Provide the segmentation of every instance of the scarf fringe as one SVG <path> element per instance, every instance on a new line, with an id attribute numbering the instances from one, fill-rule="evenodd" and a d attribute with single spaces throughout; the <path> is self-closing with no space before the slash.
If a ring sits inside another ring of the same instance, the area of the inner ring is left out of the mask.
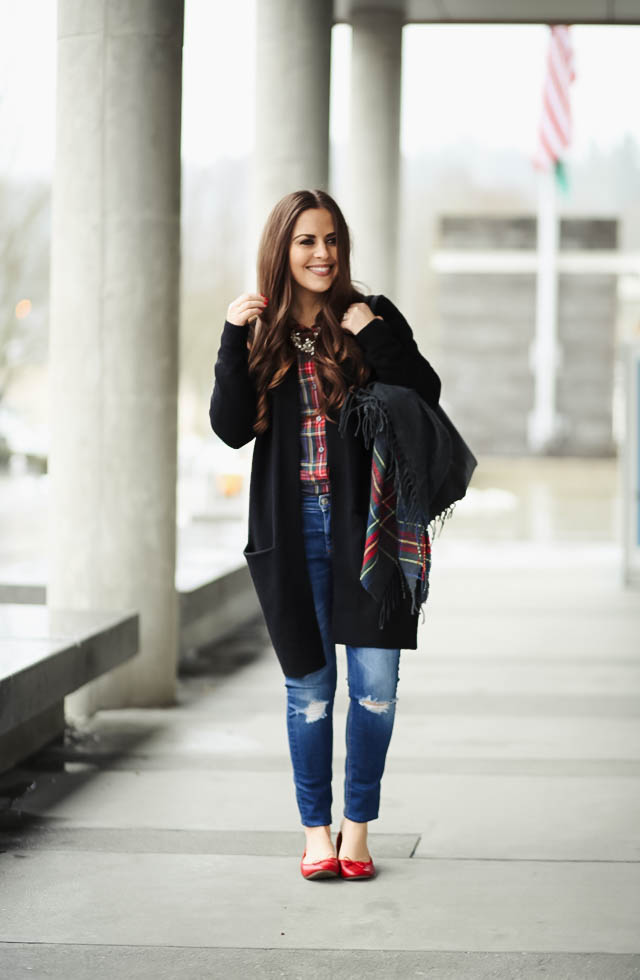
<path id="1" fill-rule="evenodd" d="M 431 528 L 433 524 L 432 538 L 430 539 L 434 540 L 436 536 L 440 536 L 445 521 L 453 516 L 454 510 L 457 502 L 455 501 L 447 507 L 439 514 L 432 518 L 427 527 Z M 437 522 L 440 521 L 440 530 L 436 532 Z"/>
<path id="2" fill-rule="evenodd" d="M 388 477 L 393 479 L 399 515 L 401 510 L 403 521 L 414 526 L 418 548 L 427 534 L 430 544 L 441 534 L 445 521 L 454 514 L 455 502 L 444 509 L 441 513 L 428 517 L 427 524 L 420 503 L 417 486 L 411 476 L 410 466 L 400 465 L 404 461 L 384 404 L 369 388 L 365 387 L 347 393 L 339 421 L 339 435 L 344 436 L 351 415 L 356 415 L 357 424 L 355 432 L 356 437 L 361 431 L 365 447 L 369 448 L 379 433 L 384 433 L 387 440 L 388 456 Z M 383 628 L 400 601 L 407 596 L 407 586 L 400 562 L 394 559 L 395 569 L 382 596 L 378 621 L 379 628 Z M 422 622 L 426 619 L 423 607 L 429 592 L 429 576 L 431 561 L 429 557 L 423 578 L 417 581 L 411 592 L 411 613 L 422 612 Z"/>
<path id="3" fill-rule="evenodd" d="M 400 601 L 406 594 L 406 585 L 404 575 L 398 562 L 394 562 L 394 572 L 391 577 L 383 594 L 381 601 L 378 622 L 379 628 L 383 628 L 385 623 L 389 618 Z"/>
<path id="4" fill-rule="evenodd" d="M 382 596 L 378 620 L 378 627 L 382 629 L 402 598 L 406 598 L 408 590 L 405 577 L 399 562 L 394 561 L 394 571 Z M 411 614 L 422 612 L 422 624 L 426 619 L 423 607 L 427 600 L 429 592 L 429 576 L 430 560 L 427 564 L 427 572 L 424 579 L 415 582 L 415 589 L 411 591 Z"/>
<path id="5" fill-rule="evenodd" d="M 390 450 L 389 469 L 389 476 L 393 478 L 398 504 L 402 509 L 402 520 L 426 528 L 433 526 L 432 539 L 441 534 L 444 522 L 453 515 L 456 501 L 438 514 L 430 515 L 426 526 L 424 522 L 424 515 L 421 509 L 417 486 L 411 476 L 410 467 L 400 464 L 404 459 L 389 421 L 385 406 L 377 396 L 365 387 L 347 394 L 339 422 L 339 433 L 342 437 L 346 431 L 348 418 L 355 413 L 357 420 L 356 437 L 361 430 L 365 446 L 368 450 L 378 433 L 385 432 Z M 437 521 L 440 521 L 440 529 L 436 535 Z"/>

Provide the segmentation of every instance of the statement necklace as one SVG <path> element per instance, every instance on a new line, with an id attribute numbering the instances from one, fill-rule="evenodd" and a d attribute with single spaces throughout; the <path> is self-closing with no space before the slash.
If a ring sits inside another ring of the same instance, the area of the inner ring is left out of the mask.
<path id="1" fill-rule="evenodd" d="M 318 328 L 313 328 L 305 327 L 301 329 L 308 335 L 303 338 L 300 329 L 292 330 L 291 335 L 292 342 L 296 348 L 307 354 L 314 354 L 315 350 L 315 342 L 318 331 Z"/>

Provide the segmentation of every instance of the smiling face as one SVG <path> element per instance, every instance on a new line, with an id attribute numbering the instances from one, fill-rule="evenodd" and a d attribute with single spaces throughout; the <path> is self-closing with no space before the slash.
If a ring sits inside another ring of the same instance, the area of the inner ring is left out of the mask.
<path id="1" fill-rule="evenodd" d="M 291 275 L 294 294 L 303 307 L 314 300 L 314 294 L 322 294 L 329 288 L 336 278 L 338 267 L 336 231 L 331 213 L 325 208 L 315 208 L 306 210 L 299 215 L 293 229 L 289 254 Z"/>

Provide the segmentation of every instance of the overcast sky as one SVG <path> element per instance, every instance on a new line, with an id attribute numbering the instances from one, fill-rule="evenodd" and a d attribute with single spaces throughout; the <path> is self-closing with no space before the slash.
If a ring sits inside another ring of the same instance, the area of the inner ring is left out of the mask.
<path id="1" fill-rule="evenodd" d="M 546 26 L 415 25 L 404 28 L 402 152 L 409 155 L 470 139 L 490 148 L 511 148 L 529 156 L 534 153 L 549 32 Z M 182 150 L 185 161 L 206 164 L 222 156 L 244 156 L 253 149 L 254 105 L 255 0 L 186 0 Z M 57 0 L 0 0 L 0 170 L 4 173 L 48 173 L 53 161 Z M 605 151 L 630 133 L 640 145 L 640 113 L 636 104 L 640 87 L 640 27 L 572 27 L 577 77 L 572 87 L 573 141 L 571 155 L 577 159 L 586 153 L 592 141 Z M 335 141 L 346 141 L 348 129 L 348 101 L 334 97 L 348 85 L 351 31 L 347 25 L 334 27 L 331 136 Z"/>

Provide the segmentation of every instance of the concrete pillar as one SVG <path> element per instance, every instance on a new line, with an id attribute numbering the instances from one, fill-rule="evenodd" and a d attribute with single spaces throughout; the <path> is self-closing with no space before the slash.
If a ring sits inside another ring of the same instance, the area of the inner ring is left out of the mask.
<path id="1" fill-rule="evenodd" d="M 56 152 L 52 224 L 50 358 L 50 511 L 48 604 L 55 608 L 138 610 L 141 615 L 141 650 L 133 660 L 67 698 L 68 714 L 81 716 L 103 707 L 174 703 L 178 640 L 175 584 L 178 337 L 180 234 L 180 143 L 183 0 L 59 0 Z"/>
<path id="2" fill-rule="evenodd" d="M 275 203 L 287 193 L 304 188 L 328 190 L 330 70 L 333 3 L 329 0 L 270 0 L 256 4 L 257 27 L 256 48 L 256 137 L 253 180 L 253 207 L 254 223 L 251 231 L 251 276 L 255 276 L 255 254 L 264 222 Z"/>
<path id="3" fill-rule="evenodd" d="M 352 13 L 352 47 L 349 176 L 349 195 L 345 205 L 345 215 L 352 234 L 352 277 L 365 283 L 370 291 L 394 296 L 396 291 L 399 158 L 401 90 L 402 12 L 397 10 L 363 9 Z"/>

